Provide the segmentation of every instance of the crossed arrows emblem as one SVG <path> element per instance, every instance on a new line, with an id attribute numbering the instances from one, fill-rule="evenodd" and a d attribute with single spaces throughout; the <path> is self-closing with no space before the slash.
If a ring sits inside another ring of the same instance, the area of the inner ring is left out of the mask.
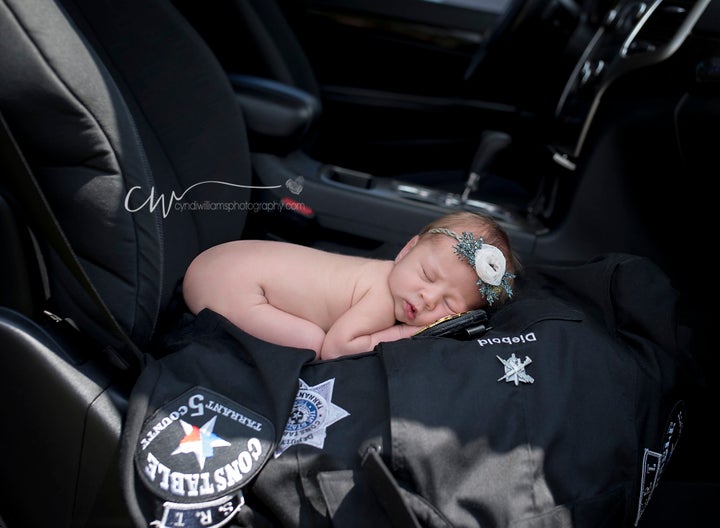
<path id="1" fill-rule="evenodd" d="M 504 365 L 505 370 L 505 374 L 497 380 L 499 382 L 503 380 L 507 382 L 514 382 L 516 386 L 521 382 L 526 383 L 533 383 L 535 379 L 525 372 L 525 367 L 533 361 L 528 356 L 522 361 L 513 354 L 506 360 L 496 355 L 497 359 Z"/>

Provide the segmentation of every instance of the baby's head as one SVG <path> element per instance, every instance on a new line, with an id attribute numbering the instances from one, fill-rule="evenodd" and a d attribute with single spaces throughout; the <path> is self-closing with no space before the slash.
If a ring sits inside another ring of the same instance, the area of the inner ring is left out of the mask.
<path id="1" fill-rule="evenodd" d="M 425 226 L 419 234 L 420 240 L 432 240 L 438 237 L 449 237 L 454 241 L 453 250 L 457 257 L 476 270 L 477 276 L 476 283 L 483 296 L 483 302 L 478 308 L 504 302 L 511 296 L 515 277 L 521 268 L 520 262 L 512 249 L 508 235 L 492 217 L 482 214 L 462 211 L 446 215 Z"/>
<path id="2" fill-rule="evenodd" d="M 445 316 L 501 303 L 511 296 L 514 277 L 519 270 L 519 263 L 512 251 L 508 237 L 501 227 L 490 217 L 468 212 L 458 212 L 444 216 L 426 226 L 419 234 L 409 241 L 397 257 L 389 278 L 389 286 L 394 299 L 396 320 L 417 326 L 427 325 Z"/>

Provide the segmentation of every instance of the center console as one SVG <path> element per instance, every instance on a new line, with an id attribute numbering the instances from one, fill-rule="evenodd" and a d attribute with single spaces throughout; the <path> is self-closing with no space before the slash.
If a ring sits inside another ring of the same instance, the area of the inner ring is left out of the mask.
<path id="1" fill-rule="evenodd" d="M 507 231 L 515 247 L 521 252 L 530 253 L 541 225 L 536 225 L 522 215 L 494 204 L 472 199 L 462 200 L 460 195 L 384 177 L 380 177 L 319 162 L 299 151 L 283 157 L 259 153 L 253 155 L 253 163 L 261 190 L 259 197 L 265 204 L 285 204 L 276 206 L 287 213 L 303 217 L 306 232 L 310 224 L 326 229 L 349 234 L 348 241 L 352 236 L 395 244 L 404 243 L 426 225 L 440 216 L 453 211 L 466 210 L 487 214 L 495 218 Z"/>

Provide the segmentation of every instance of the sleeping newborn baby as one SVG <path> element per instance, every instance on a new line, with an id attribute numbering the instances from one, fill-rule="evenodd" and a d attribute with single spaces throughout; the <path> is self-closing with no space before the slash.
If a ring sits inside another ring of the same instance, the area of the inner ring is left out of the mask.
<path id="1" fill-rule="evenodd" d="M 233 241 L 210 248 L 196 257 L 187 270 L 183 284 L 184 301 L 194 314 L 206 307 L 224 316 L 244 331 L 260 339 L 280 345 L 313 350 L 318 359 L 328 359 L 372 350 L 378 343 L 410 337 L 421 328 L 446 316 L 484 307 L 497 301 L 503 301 L 512 295 L 512 285 L 518 265 L 505 232 L 492 218 L 472 213 L 450 213 L 428 225 L 405 245 L 394 260 L 380 260 L 337 254 L 290 243 L 260 240 Z"/>

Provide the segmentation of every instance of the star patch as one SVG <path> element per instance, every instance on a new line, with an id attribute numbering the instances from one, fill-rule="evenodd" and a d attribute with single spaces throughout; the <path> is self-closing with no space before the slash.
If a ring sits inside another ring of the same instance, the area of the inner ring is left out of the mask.
<path id="1" fill-rule="evenodd" d="M 165 500 L 175 519 L 179 515 L 186 518 L 195 507 L 204 512 L 217 506 L 218 510 L 210 516 L 214 519 L 235 508 L 229 508 L 228 497 L 238 496 L 239 490 L 257 474 L 272 454 L 275 435 L 273 424 L 266 418 L 222 395 L 201 387 L 194 387 L 161 407 L 144 423 L 135 449 L 135 466 L 138 474 L 145 485 L 153 494 Z"/>
<path id="2" fill-rule="evenodd" d="M 335 378 L 333 378 L 312 387 L 299 378 L 300 386 L 292 409 L 282 437 L 275 451 L 274 455 L 275 459 L 292 445 L 305 444 L 323 449 L 328 427 L 351 414 L 331 402 Z"/>
<path id="3" fill-rule="evenodd" d="M 495 357 L 503 364 L 506 373 L 497 380 L 499 382 L 503 380 L 507 382 L 513 382 L 517 386 L 519 382 L 532 384 L 535 379 L 525 372 L 525 367 L 533 362 L 527 355 L 523 361 L 522 361 L 513 353 L 509 359 L 505 360 L 498 356 Z"/>
<path id="4" fill-rule="evenodd" d="M 201 470 L 204 468 L 205 460 L 214 456 L 214 448 L 230 446 L 232 445 L 212 432 L 218 416 L 214 416 L 199 428 L 186 422 L 182 418 L 179 422 L 185 432 L 185 436 L 181 439 L 178 446 L 170 455 L 175 455 L 181 453 L 191 453 L 195 455 Z"/>

